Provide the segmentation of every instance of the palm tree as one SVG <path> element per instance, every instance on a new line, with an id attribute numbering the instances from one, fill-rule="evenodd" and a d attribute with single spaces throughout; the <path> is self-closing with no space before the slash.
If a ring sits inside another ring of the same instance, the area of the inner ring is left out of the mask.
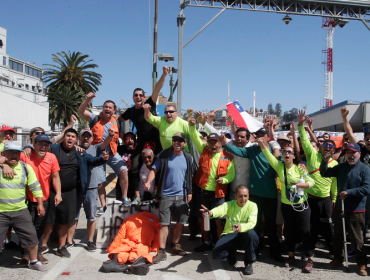
<path id="1" fill-rule="evenodd" d="M 73 113 L 78 119 L 80 123 L 82 119 L 78 113 L 78 109 L 80 105 L 83 101 L 84 97 L 83 93 L 75 89 L 71 89 L 71 87 L 63 85 L 56 89 L 49 89 L 48 93 L 47 93 L 49 105 L 49 120 L 50 126 L 58 125 L 62 123 L 66 126 L 70 119 L 70 117 Z"/>
<path id="2" fill-rule="evenodd" d="M 44 64 L 44 66 L 49 66 L 54 68 L 44 69 L 43 75 L 45 83 L 49 83 L 48 88 L 53 91 L 61 86 L 68 86 L 72 89 L 77 90 L 86 94 L 89 92 L 96 92 L 101 82 L 102 75 L 90 70 L 98 67 L 98 64 L 91 64 L 92 60 L 87 60 L 90 55 L 84 55 L 79 52 L 67 53 L 63 51 L 63 52 L 51 55 L 55 65 L 51 64 Z"/>

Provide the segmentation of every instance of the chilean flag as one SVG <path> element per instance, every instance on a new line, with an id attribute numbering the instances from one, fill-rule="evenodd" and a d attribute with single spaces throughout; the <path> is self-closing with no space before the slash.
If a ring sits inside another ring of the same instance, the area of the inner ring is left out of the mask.
<path id="1" fill-rule="evenodd" d="M 257 119 L 250 115 L 246 112 L 244 110 L 241 106 L 238 101 L 234 101 L 234 102 L 227 104 L 227 106 L 228 114 L 232 116 L 235 122 L 235 124 L 239 127 L 243 127 L 247 128 L 251 133 L 255 132 L 261 128 L 262 126 L 263 128 L 263 123 L 257 120 Z"/>

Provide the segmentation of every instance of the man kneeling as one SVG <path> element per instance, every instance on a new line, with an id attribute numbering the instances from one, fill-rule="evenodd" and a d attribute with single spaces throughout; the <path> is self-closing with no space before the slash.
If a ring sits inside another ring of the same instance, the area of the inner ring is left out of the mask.
<path id="1" fill-rule="evenodd" d="M 243 185 L 239 185 L 236 190 L 235 196 L 236 200 L 226 202 L 219 206 L 210 210 L 202 205 L 203 218 L 208 210 L 210 218 L 222 217 L 227 215 L 226 224 L 223 233 L 213 249 L 213 258 L 228 261 L 231 265 L 235 265 L 237 261 L 236 256 L 236 250 L 245 250 L 244 261 L 245 267 L 244 274 L 249 275 L 253 274 L 252 263 L 256 261 L 255 249 L 257 248 L 259 241 L 258 235 L 256 233 L 253 229 L 255 227 L 257 220 L 257 205 L 253 202 L 249 201 L 249 191 L 247 187 Z"/>

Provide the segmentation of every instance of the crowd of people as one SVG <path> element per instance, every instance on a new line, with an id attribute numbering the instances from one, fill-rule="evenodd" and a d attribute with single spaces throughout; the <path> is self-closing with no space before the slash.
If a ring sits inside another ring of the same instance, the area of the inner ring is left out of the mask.
<path id="1" fill-rule="evenodd" d="M 256 132 L 236 126 L 232 116 L 227 116 L 232 133 L 222 134 L 213 127 L 214 114 L 204 115 L 189 108 L 187 119 L 180 118 L 174 105 L 167 106 L 162 117 L 156 116 L 156 103 L 169 69 L 163 66 L 163 73 L 150 96 L 146 97 L 143 89 L 137 87 L 133 92 L 134 107 L 128 109 L 120 116 L 115 115 L 116 105 L 110 100 L 105 101 L 101 114 L 95 115 L 86 108 L 96 95 L 88 93 L 78 112 L 88 123 L 88 127 L 78 132 L 72 127 L 77 118 L 71 116 L 71 122 L 60 135 L 50 139 L 40 126 L 30 131 L 31 145 L 23 147 L 15 139 L 15 130 L 5 125 L 0 130 L 0 240 L 6 240 L 5 248 L 10 242 L 12 229 L 18 235 L 22 254 L 20 265 L 41 271 L 46 270 L 48 261 L 44 255 L 49 252 L 51 235 L 55 231 L 56 255 L 67 258 L 71 256 L 69 249 L 75 245 L 73 239 L 82 205 L 87 219 L 87 250 L 96 251 L 94 239 L 97 216 L 106 212 L 106 164 L 110 166 L 118 177 L 115 197 L 122 202 L 122 207 L 130 207 L 152 199 L 159 201 L 158 253 L 149 261 L 155 264 L 168 259 L 166 246 L 171 222 L 175 222 L 169 252 L 181 256 L 187 255 L 180 243 L 184 225 L 189 224 L 191 241 L 201 232 L 202 244 L 193 248 L 195 252 L 212 252 L 214 258 L 236 265 L 236 250 L 244 250 L 244 274 L 253 275 L 253 263 L 257 261 L 266 238 L 271 258 L 287 267 L 294 267 L 297 244 L 301 244 L 305 264 L 301 271 L 309 273 L 314 269 L 314 252 L 321 235 L 328 249 L 329 269 L 343 267 L 343 211 L 346 230 L 356 256 L 359 275 L 367 275 L 367 258 L 364 246 L 367 223 L 366 210 L 370 208 L 367 198 L 370 194 L 370 133 L 365 133 L 363 144 L 358 142 L 347 119 L 348 109 L 341 109 L 345 132 L 339 148 L 327 132 L 321 136 L 314 136 L 312 121 L 302 110 L 298 112 L 297 133 L 293 122 L 289 134 L 273 138 L 276 120 L 269 118 Z M 131 119 L 137 133 L 123 131 L 120 122 Z M 283 257 L 283 243 L 289 256 Z M 204 129 L 196 130 L 197 121 Z M 113 261 L 117 262 L 117 256 L 110 255 Z M 98 210 L 99 199 L 102 207 Z M 211 227 L 206 226 L 210 220 Z"/>

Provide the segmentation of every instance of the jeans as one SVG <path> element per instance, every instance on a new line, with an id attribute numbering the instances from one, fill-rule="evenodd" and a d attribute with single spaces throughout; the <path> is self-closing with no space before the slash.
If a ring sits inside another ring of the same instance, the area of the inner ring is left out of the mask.
<path id="1" fill-rule="evenodd" d="M 236 250 L 245 250 L 244 261 L 245 265 L 255 262 L 256 258 L 255 251 L 257 247 L 259 242 L 259 238 L 255 231 L 252 229 L 246 232 L 232 233 L 225 234 L 221 236 L 221 237 L 217 242 L 213 250 L 213 258 L 222 260 L 226 261 L 229 255 L 235 257 Z"/>
<path id="2" fill-rule="evenodd" d="M 345 212 L 345 228 L 351 241 L 354 243 L 355 247 L 357 262 L 358 265 L 367 265 L 367 256 L 365 252 L 364 247 L 363 231 L 365 223 L 365 212 L 356 213 L 350 212 Z M 342 255 L 343 249 L 343 243 L 344 239 L 343 234 L 343 226 L 341 214 L 341 210 L 334 209 L 334 234 L 333 238 L 334 258 L 340 261 L 344 259 Z"/>

